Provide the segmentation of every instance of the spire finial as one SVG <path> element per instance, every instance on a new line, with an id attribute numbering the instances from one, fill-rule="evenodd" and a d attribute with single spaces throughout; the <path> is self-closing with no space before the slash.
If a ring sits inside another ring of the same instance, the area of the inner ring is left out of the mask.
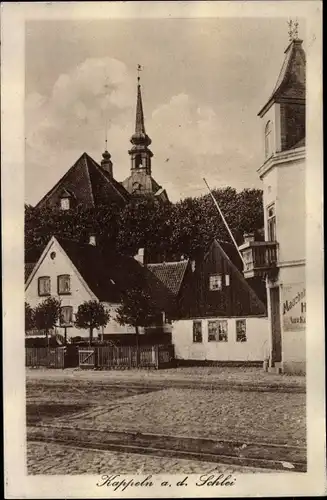
<path id="1" fill-rule="evenodd" d="M 288 31 L 289 37 L 289 41 L 299 40 L 298 39 L 298 26 L 299 24 L 297 18 L 294 22 L 291 18 L 288 22 L 288 27 L 289 27 Z"/>
<path id="2" fill-rule="evenodd" d="M 138 84 L 140 84 L 140 73 L 142 70 L 143 69 L 141 65 L 139 64 L 138 63 L 137 68 L 138 75 L 137 78 Z"/>

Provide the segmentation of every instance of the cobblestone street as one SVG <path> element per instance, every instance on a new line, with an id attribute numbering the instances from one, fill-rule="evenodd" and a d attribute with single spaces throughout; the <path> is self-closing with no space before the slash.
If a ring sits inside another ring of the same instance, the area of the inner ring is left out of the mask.
<path id="1" fill-rule="evenodd" d="M 117 400 L 113 404 L 98 406 L 94 409 L 69 418 L 61 417 L 59 421 L 74 423 L 77 427 L 94 428 L 101 430 L 111 429 L 164 434 L 168 435 L 201 437 L 262 442 L 293 445 L 305 445 L 305 394 L 263 393 L 230 391 L 187 389 L 166 389 L 130 396 Z"/>
<path id="2" fill-rule="evenodd" d="M 167 458 L 96 450 L 89 450 L 72 447 L 64 446 L 54 443 L 44 444 L 46 443 L 29 442 L 27 448 L 28 474 L 104 474 L 108 473 L 113 474 L 117 473 L 122 474 L 177 474 L 181 473 L 190 474 L 203 474 L 213 472 L 218 472 L 226 474 L 230 474 L 234 471 L 239 473 L 272 472 L 266 469 L 264 470 L 247 467 L 241 467 L 221 465 L 208 462 L 200 462 L 183 459 Z"/>
<path id="3" fill-rule="evenodd" d="M 194 388 L 171 387 L 170 383 L 159 389 L 146 385 L 137 387 L 123 379 L 121 385 L 110 385 L 107 372 L 101 381 L 98 374 L 87 373 L 87 378 L 75 376 L 69 379 L 55 378 L 43 370 L 43 381 L 39 375 L 27 379 L 27 424 L 35 429 L 42 423 L 60 428 L 73 426 L 77 437 L 83 429 L 95 431 L 119 431 L 192 438 L 202 438 L 305 447 L 305 393 L 273 391 L 236 390 L 231 383 L 230 389 L 197 388 L 194 382 Z M 28 471 L 32 474 L 97 474 L 101 472 L 152 473 L 199 473 L 214 470 L 234 470 L 234 466 L 221 466 L 213 462 L 204 462 L 190 459 L 154 456 L 120 451 L 95 450 L 91 447 L 87 449 L 67 443 L 49 442 L 46 435 L 42 442 L 32 435 L 27 450 Z M 248 472 L 260 470 L 251 466 L 240 469 Z"/>

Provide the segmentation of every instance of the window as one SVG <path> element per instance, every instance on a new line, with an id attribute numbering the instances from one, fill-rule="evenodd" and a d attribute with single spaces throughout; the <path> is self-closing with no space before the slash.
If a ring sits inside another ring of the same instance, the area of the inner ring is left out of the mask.
<path id="1" fill-rule="evenodd" d="M 267 231 L 268 241 L 277 241 L 276 238 L 276 224 L 275 205 L 273 204 L 268 207 L 267 208 Z"/>
<path id="2" fill-rule="evenodd" d="M 265 158 L 269 158 L 272 152 L 271 149 L 271 132 L 272 130 L 271 121 L 268 121 L 265 128 Z"/>
<path id="3" fill-rule="evenodd" d="M 72 325 L 73 321 L 73 307 L 71 306 L 65 306 L 61 307 L 60 321 L 60 325 L 63 326 L 65 326 Z"/>
<path id="4" fill-rule="evenodd" d="M 223 289 L 222 288 L 222 275 L 211 275 L 209 279 L 209 288 L 211 291 L 215 291 Z"/>
<path id="5" fill-rule="evenodd" d="M 68 197 L 64 197 L 60 199 L 61 207 L 62 210 L 69 210 L 70 208 L 70 198 Z"/>
<path id="6" fill-rule="evenodd" d="M 213 321 L 208 321 L 208 342 L 212 341 L 227 342 L 228 338 L 228 331 L 227 320 L 217 320 Z"/>
<path id="7" fill-rule="evenodd" d="M 225 275 L 225 284 L 226 286 L 230 286 L 230 275 Z"/>
<path id="8" fill-rule="evenodd" d="M 202 332 L 202 321 L 193 321 L 193 342 L 196 343 L 200 343 L 203 341 Z"/>
<path id="9" fill-rule="evenodd" d="M 58 276 L 58 294 L 70 294 L 71 292 L 70 280 L 70 276 L 68 275 L 62 275 Z"/>
<path id="10" fill-rule="evenodd" d="M 239 342 L 245 342 L 247 341 L 246 332 L 246 320 L 244 319 L 240 320 L 236 320 L 236 341 Z"/>
<path id="11" fill-rule="evenodd" d="M 39 277 L 38 282 L 38 295 L 41 296 L 49 296 L 51 293 L 51 286 L 50 277 L 48 276 L 42 276 L 44 277 Z"/>

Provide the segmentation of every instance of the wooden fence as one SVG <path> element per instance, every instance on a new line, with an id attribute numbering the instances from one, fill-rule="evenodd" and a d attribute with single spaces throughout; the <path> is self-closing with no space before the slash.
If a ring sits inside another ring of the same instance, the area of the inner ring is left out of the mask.
<path id="1" fill-rule="evenodd" d="M 71 367 L 78 366 L 78 352 L 76 348 L 66 347 L 56 347 L 52 348 L 44 347 L 27 347 L 25 350 L 25 365 L 29 367 L 42 367 L 63 369 L 67 367 Z"/>
<path id="2" fill-rule="evenodd" d="M 42 347 L 40 348 L 26 348 L 26 366 L 35 367 L 61 368 L 65 368 L 64 359 L 64 348 L 61 347 L 57 348 L 46 348 Z"/>
<path id="3" fill-rule="evenodd" d="M 25 350 L 25 364 L 29 367 L 42 367 L 63 369 L 69 367 L 79 366 L 80 368 L 95 369 L 129 369 L 137 367 L 136 346 L 117 346 L 111 345 L 106 346 L 79 347 L 71 346 L 50 348 L 46 347 L 27 347 Z M 152 346 L 141 346 L 139 349 L 139 368 L 151 368 L 158 369 L 172 367 L 174 360 L 174 345 L 154 345 Z"/>
<path id="4" fill-rule="evenodd" d="M 135 346 L 115 346 L 111 345 L 98 347 L 84 348 L 79 348 L 79 365 L 82 368 L 115 369 L 129 369 L 137 367 L 137 355 Z M 173 345 L 156 345 L 152 346 L 141 346 L 139 349 L 139 368 L 153 368 L 158 369 L 172 366 L 174 359 L 174 350 Z"/>

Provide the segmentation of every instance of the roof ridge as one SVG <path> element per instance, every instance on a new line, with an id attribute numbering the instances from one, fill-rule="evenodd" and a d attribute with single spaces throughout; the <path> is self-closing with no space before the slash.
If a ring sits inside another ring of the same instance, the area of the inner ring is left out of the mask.
<path id="1" fill-rule="evenodd" d="M 87 174 L 87 176 L 89 184 L 93 206 L 95 206 L 95 202 L 93 194 L 93 186 L 91 180 L 88 164 L 88 158 L 91 158 L 85 151 L 82 156 L 83 156 L 84 161 Z"/>

